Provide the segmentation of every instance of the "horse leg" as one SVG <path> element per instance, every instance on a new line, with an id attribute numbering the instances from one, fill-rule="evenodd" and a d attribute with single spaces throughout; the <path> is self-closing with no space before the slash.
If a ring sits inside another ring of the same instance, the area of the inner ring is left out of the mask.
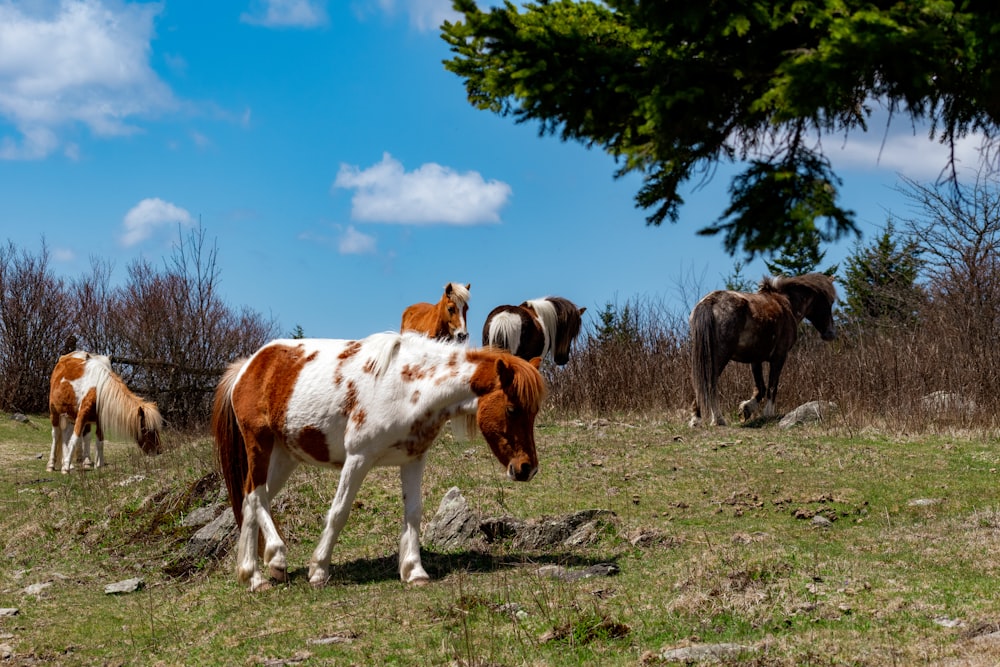
<path id="1" fill-rule="evenodd" d="M 774 359 L 770 362 L 769 369 L 769 377 L 763 414 L 767 417 L 771 417 L 775 414 L 776 404 L 776 395 L 778 386 L 778 382 L 783 366 L 785 360 L 783 357 Z"/>
<path id="2" fill-rule="evenodd" d="M 420 551 L 420 525 L 422 514 L 422 477 L 425 463 L 424 456 L 420 457 L 400 467 L 400 474 L 404 512 L 404 524 L 400 539 L 399 556 L 399 567 L 400 577 L 403 582 L 419 585 L 427 583 L 430 578 L 422 566 Z"/>
<path id="3" fill-rule="evenodd" d="M 77 451 L 75 465 L 85 469 L 94 468 L 90 456 L 90 434 L 89 430 L 84 432 L 83 436 L 81 437 L 79 450 Z"/>
<path id="4" fill-rule="evenodd" d="M 706 417 L 709 425 L 725 426 L 726 422 L 723 412 L 719 404 L 719 396 L 718 381 L 729 361 L 729 351 L 724 349 L 720 351 L 725 355 L 717 367 L 713 365 L 708 384 L 708 395 L 706 399 L 708 410 Z"/>
<path id="5" fill-rule="evenodd" d="M 50 472 L 55 471 L 56 460 L 61 460 L 64 441 L 63 428 L 63 419 L 60 415 L 52 419 L 52 443 L 50 451 L 50 456 L 47 465 L 46 470 Z"/>
<path id="6" fill-rule="evenodd" d="M 755 414 L 759 406 L 760 400 L 765 396 L 766 388 L 764 384 L 762 362 L 753 362 L 751 366 L 755 387 L 755 391 L 752 397 L 748 400 L 740 403 L 739 408 L 742 421 L 746 422 Z"/>
<path id="7" fill-rule="evenodd" d="M 270 499 L 274 498 L 287 481 L 292 472 L 297 468 L 298 462 L 291 458 L 283 447 L 277 447 L 272 450 L 267 476 L 266 511 L 262 513 L 259 521 L 264 540 L 263 562 L 271 578 L 282 582 L 287 581 L 287 548 L 274 523 L 270 508 Z"/>
<path id="8" fill-rule="evenodd" d="M 250 591 L 258 591 L 268 587 L 269 583 L 258 570 L 257 566 L 258 546 L 258 536 L 260 517 L 265 513 L 261 510 L 268 505 L 266 487 L 262 485 L 257 487 L 244 496 L 242 508 L 243 521 L 241 526 L 237 544 L 237 579 L 242 584 L 249 584 Z"/>
<path id="9" fill-rule="evenodd" d="M 105 465 L 104 449 L 105 441 L 103 429 L 99 423 L 95 425 L 95 457 L 92 464 L 94 468 L 99 468 Z"/>
<path id="10" fill-rule="evenodd" d="M 86 432 L 87 426 L 85 422 L 85 416 L 82 412 L 78 414 L 73 427 L 72 434 L 63 450 L 63 458 L 61 472 L 67 475 L 74 466 L 76 450 Z"/>
<path id="11" fill-rule="evenodd" d="M 363 480 L 374 463 L 366 457 L 357 455 L 349 455 L 344 462 L 334 499 L 327 514 L 324 529 L 309 564 L 309 581 L 314 586 L 324 585 L 328 577 L 328 572 L 332 549 L 349 516 L 352 504 Z"/>

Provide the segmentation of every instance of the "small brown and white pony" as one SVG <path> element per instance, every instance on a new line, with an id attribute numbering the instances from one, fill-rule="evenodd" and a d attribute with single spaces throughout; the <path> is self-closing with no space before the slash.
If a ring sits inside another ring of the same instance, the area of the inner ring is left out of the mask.
<path id="1" fill-rule="evenodd" d="M 332 551 L 365 476 L 375 466 L 399 467 L 404 508 L 399 551 L 399 576 L 404 583 L 425 583 L 430 579 L 421 562 L 419 534 L 422 511 L 422 479 L 427 452 L 446 420 L 460 413 L 475 409 L 480 430 L 510 479 L 528 482 L 539 468 L 534 437 L 534 421 L 546 391 L 537 365 L 496 350 L 473 350 L 413 333 L 380 333 L 361 340 L 300 339 L 271 341 L 248 358 L 231 364 L 217 387 L 213 411 L 215 447 L 239 530 L 236 578 L 254 591 L 270 585 L 258 568 L 258 533 L 263 534 L 263 563 L 271 579 L 283 581 L 287 578 L 286 547 L 271 516 L 271 502 L 300 462 L 340 470 L 339 482 L 318 543 L 309 562 L 309 582 L 316 586 L 326 583 Z"/>
<path id="2" fill-rule="evenodd" d="M 403 312 L 401 324 L 401 332 L 414 331 L 436 339 L 464 343 L 468 338 L 468 331 L 466 322 L 471 284 L 452 283 L 445 284 L 443 296 L 436 304 L 421 302 L 407 307 Z"/>
<path id="3" fill-rule="evenodd" d="M 537 356 L 548 357 L 561 366 L 568 362 L 572 345 L 581 330 L 582 316 L 587 308 L 580 308 L 563 297 L 549 296 L 543 298 L 526 301 L 519 306 L 507 305 L 498 306 L 489 313 L 484 324 L 482 339 L 483 344 L 508 350 L 520 358 L 529 359 Z"/>
<path id="4" fill-rule="evenodd" d="M 110 360 L 107 356 L 76 351 L 60 357 L 51 375 L 49 399 L 50 418 L 52 426 L 52 443 L 47 470 L 55 471 L 58 459 L 64 475 L 81 459 L 84 467 L 101 467 L 105 464 L 104 457 L 105 431 L 134 440 L 146 455 L 159 454 L 162 419 L 155 403 L 146 401 L 132 393 L 121 379 L 112 370 Z M 95 460 L 91 464 L 89 442 L 91 425 L 96 433 Z M 82 456 L 77 456 L 77 446 L 81 448 Z"/>
<path id="5" fill-rule="evenodd" d="M 763 278 L 757 293 L 747 293 L 725 290 L 714 291 L 703 297 L 694 308 L 689 318 L 692 350 L 691 375 L 695 396 L 690 426 L 698 426 L 703 418 L 711 425 L 725 425 L 725 420 L 719 406 L 718 379 L 730 360 L 750 364 L 755 384 L 755 392 L 752 398 L 739 404 L 741 419 L 745 422 L 754 415 L 763 399 L 763 417 L 773 417 L 779 378 L 787 356 L 797 339 L 799 324 L 806 318 L 819 332 L 824 341 L 836 339 L 832 308 L 837 296 L 832 277 L 821 273 L 810 273 L 793 277 Z M 764 383 L 763 362 L 769 363 L 768 383 Z"/>

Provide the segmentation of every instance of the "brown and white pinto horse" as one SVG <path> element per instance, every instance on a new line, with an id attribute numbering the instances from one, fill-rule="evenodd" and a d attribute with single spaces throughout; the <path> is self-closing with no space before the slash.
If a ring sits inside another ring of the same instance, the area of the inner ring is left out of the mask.
<path id="1" fill-rule="evenodd" d="M 695 396 L 690 426 L 697 426 L 703 417 L 711 425 L 725 425 L 725 420 L 719 407 L 718 379 L 730 360 L 750 364 L 755 384 L 755 392 L 752 398 L 739 405 L 742 421 L 750 420 L 764 399 L 763 417 L 773 416 L 779 378 L 788 353 L 796 342 L 800 323 L 805 318 L 819 331 L 823 340 L 830 341 L 837 337 L 831 309 L 837 294 L 831 277 L 820 272 L 793 277 L 764 278 L 757 293 L 745 293 L 726 290 L 713 291 L 701 299 L 690 314 L 691 350 L 691 375 Z M 763 371 L 763 362 L 769 363 L 769 378 L 765 386 Z"/>
<path id="2" fill-rule="evenodd" d="M 445 285 L 444 292 L 440 300 L 435 304 L 423 302 L 414 304 L 405 309 L 402 316 L 401 332 L 416 331 L 432 338 L 463 343 L 468 339 L 468 331 L 466 321 L 471 284 L 452 283 Z"/>
<path id="3" fill-rule="evenodd" d="M 568 362 L 572 345 L 581 330 L 582 316 L 587 308 L 579 308 L 570 301 L 561 297 L 550 296 L 526 301 L 519 306 L 507 305 L 498 306 L 489 313 L 484 324 L 482 339 L 483 344 L 508 350 L 520 358 L 529 359 L 539 356 L 551 358 L 558 365 L 562 366 Z"/>
<path id="4" fill-rule="evenodd" d="M 47 470 L 56 470 L 57 459 L 61 459 L 61 472 L 68 473 L 76 461 L 82 458 L 84 467 L 90 467 L 89 452 L 90 429 L 92 424 L 96 433 L 96 447 L 94 467 L 104 466 L 104 431 L 134 440 L 145 454 L 159 454 L 162 419 L 156 405 L 137 397 L 113 371 L 108 357 L 80 351 L 60 356 L 51 376 L 49 400 L 50 418 L 52 426 L 52 443 Z M 82 456 L 75 459 L 77 446 L 81 446 Z"/>
<path id="5" fill-rule="evenodd" d="M 380 333 L 361 340 L 296 339 L 271 341 L 248 359 L 232 363 L 217 386 L 213 411 L 215 447 L 239 530 L 236 578 L 256 591 L 270 584 L 258 569 L 258 532 L 263 533 L 263 563 L 271 578 L 282 582 L 287 576 L 286 547 L 271 516 L 271 502 L 300 462 L 340 469 L 339 482 L 318 543 L 309 562 L 309 580 L 314 586 L 326 583 L 333 546 L 345 524 L 362 481 L 373 466 L 394 466 L 400 469 L 404 516 L 399 551 L 399 574 L 404 583 L 424 583 L 430 579 L 421 564 L 419 534 L 422 511 L 422 480 L 426 453 L 446 420 L 460 413 L 476 410 L 480 431 L 511 480 L 529 481 L 538 468 L 533 425 L 545 393 L 545 385 L 536 365 L 500 351 L 473 350 L 413 333 Z"/>

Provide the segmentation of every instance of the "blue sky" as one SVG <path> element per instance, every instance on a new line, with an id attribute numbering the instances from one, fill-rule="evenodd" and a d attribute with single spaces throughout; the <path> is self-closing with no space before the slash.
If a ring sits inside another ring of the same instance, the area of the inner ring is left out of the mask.
<path id="1" fill-rule="evenodd" d="M 478 345 L 483 320 L 492 307 L 552 294 L 567 297 L 596 315 L 606 304 L 641 299 L 685 316 L 699 292 L 719 288 L 734 266 L 718 238 L 698 237 L 696 231 L 717 219 L 726 205 L 730 170 L 722 169 L 709 184 L 688 193 L 679 224 L 649 227 L 633 199 L 639 178 L 614 179 L 615 162 L 605 153 L 538 135 L 538 128 L 472 108 L 460 80 L 441 65 L 450 55 L 435 26 L 452 15 L 449 0 L 280 0 L 124 2 L 116 0 L 0 0 L 0 229 L 3 240 L 35 253 L 45 238 L 56 273 L 72 279 L 88 272 L 92 256 L 114 261 L 116 280 L 125 280 L 128 263 L 143 256 L 162 266 L 179 234 L 200 223 L 217 248 L 222 292 L 230 306 L 247 306 L 276 320 L 283 334 L 300 325 L 309 336 L 354 338 L 398 327 L 401 311 L 415 301 L 437 301 L 446 282 L 472 283 L 469 331 Z M 825 138 L 824 146 L 843 179 L 842 204 L 854 210 L 863 233 L 875 233 L 891 214 L 908 215 L 907 203 L 895 190 L 900 172 L 921 181 L 932 181 L 946 162 L 946 151 L 900 118 L 887 133 L 877 122 L 869 134 Z M 828 251 L 827 263 L 841 261 L 854 245 L 851 239 Z M 973 165 L 972 141 L 959 147 L 962 164 Z M 766 271 L 759 260 L 744 271 L 755 280 Z"/>

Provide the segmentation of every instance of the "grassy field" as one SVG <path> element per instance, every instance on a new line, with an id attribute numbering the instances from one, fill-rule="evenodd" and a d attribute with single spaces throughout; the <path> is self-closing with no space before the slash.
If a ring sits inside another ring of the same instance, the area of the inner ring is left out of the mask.
<path id="1" fill-rule="evenodd" d="M 106 469 L 63 475 L 45 472 L 50 435 L 46 419 L 34 416 L 27 425 L 0 414 L 0 545 L 0 607 L 19 611 L 0 618 L 2 664 L 127 665 L 668 665 L 668 649 L 733 644 L 722 665 L 1000 665 L 1000 599 L 997 575 L 1000 568 L 1000 449 L 995 433 L 936 431 L 911 435 L 858 431 L 836 423 L 787 431 L 770 424 L 755 428 L 688 429 L 681 421 L 638 418 L 563 420 L 544 414 L 537 429 L 541 470 L 530 484 L 509 483 L 483 442 L 457 443 L 446 432 L 430 452 L 424 486 L 424 520 L 429 522 L 448 487 L 457 486 L 479 514 L 532 520 L 588 509 L 612 510 L 616 517 L 591 545 L 527 551 L 499 542 L 482 550 L 444 553 L 423 549 L 431 585 L 405 588 L 397 579 L 396 554 L 402 508 L 395 469 L 378 469 L 367 478 L 335 554 L 328 587 L 310 588 L 304 570 L 336 485 L 335 472 L 300 467 L 275 507 L 289 546 L 290 582 L 253 595 L 236 583 L 232 552 L 220 560 L 184 561 L 184 547 L 193 530 L 180 523 L 194 508 L 220 501 L 208 436 L 166 434 L 167 453 L 146 459 L 134 445 L 111 444 Z M 567 580 L 546 576 L 545 564 L 578 568 L 602 562 L 617 565 L 616 576 Z M 146 586 L 133 594 L 107 595 L 105 585 L 138 576 Z"/>

